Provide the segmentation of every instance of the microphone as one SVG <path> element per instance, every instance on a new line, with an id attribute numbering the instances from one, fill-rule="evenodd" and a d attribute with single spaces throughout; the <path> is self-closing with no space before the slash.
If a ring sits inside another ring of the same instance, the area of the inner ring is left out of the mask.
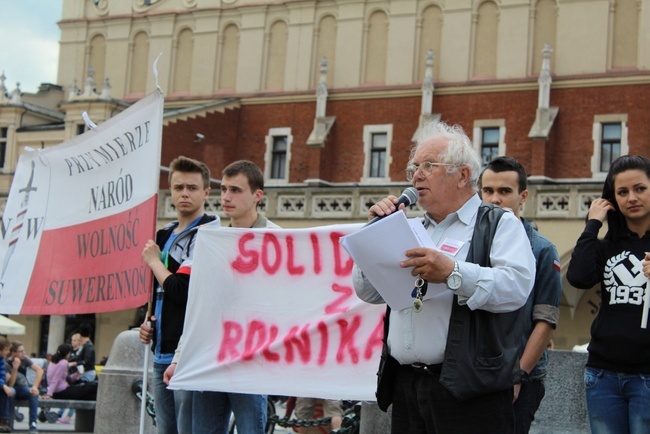
<path id="1" fill-rule="evenodd" d="M 407 187 L 398 198 L 398 203 L 396 204 L 396 208 L 399 208 L 401 204 L 408 206 L 415 204 L 419 198 L 419 194 L 416 188 L 412 187 Z M 365 226 L 370 225 L 382 219 L 388 215 L 384 215 L 382 216 L 377 216 L 368 222 Z"/>

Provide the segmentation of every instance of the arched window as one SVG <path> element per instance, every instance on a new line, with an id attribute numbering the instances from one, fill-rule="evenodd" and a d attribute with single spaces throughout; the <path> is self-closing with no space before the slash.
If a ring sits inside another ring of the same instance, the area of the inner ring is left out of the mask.
<path id="1" fill-rule="evenodd" d="M 287 25 L 282 21 L 276 21 L 271 27 L 269 35 L 268 56 L 267 60 L 266 81 L 266 89 L 281 90 L 284 88 L 285 69 L 287 50 L 287 38 L 288 32 Z"/>
<path id="2" fill-rule="evenodd" d="M 473 73 L 474 77 L 496 77 L 497 51 L 498 23 L 498 10 L 495 3 L 488 1 L 479 6 L 476 25 L 474 57 L 474 69 Z"/>
<path id="3" fill-rule="evenodd" d="M 321 18 L 318 28 L 316 47 L 316 53 L 315 64 L 313 70 L 312 84 L 315 86 L 318 84 L 320 76 L 320 62 L 323 57 L 327 58 L 328 62 L 327 83 L 328 87 L 334 86 L 334 73 L 336 40 L 337 36 L 336 20 L 333 16 L 329 15 Z"/>
<path id="4" fill-rule="evenodd" d="M 637 66 L 638 36 L 638 29 L 639 13 L 637 5 L 637 0 L 617 0 L 615 5 L 614 16 L 612 63 L 612 68 L 628 68 Z"/>
<path id="5" fill-rule="evenodd" d="M 428 50 L 431 49 L 435 55 L 433 72 L 434 78 L 439 76 L 439 64 L 441 40 L 442 20 L 442 12 L 438 6 L 430 6 L 425 9 L 422 14 L 422 27 L 419 46 L 419 52 L 417 60 L 418 68 L 417 80 L 422 81 L 424 77 L 426 66 L 426 58 Z"/>
<path id="6" fill-rule="evenodd" d="M 190 86 L 193 56 L 193 32 L 189 29 L 183 29 L 178 35 L 175 57 L 175 65 L 173 83 L 173 92 L 189 92 Z"/>
<path id="7" fill-rule="evenodd" d="M 223 30 L 223 35 L 221 51 L 221 58 L 218 89 L 230 89 L 235 90 L 236 88 L 239 40 L 239 30 L 236 25 L 229 25 Z"/>
<path id="8" fill-rule="evenodd" d="M 556 39 L 557 17 L 555 0 L 539 0 L 536 5 L 534 19 L 533 51 L 532 56 L 533 61 L 531 74 L 539 74 L 542 66 L 542 62 L 543 58 L 542 51 L 546 43 L 549 43 L 554 50 L 551 59 L 551 67 L 554 65 L 553 56 L 556 46 Z"/>
<path id="9" fill-rule="evenodd" d="M 388 31 L 388 22 L 386 14 L 380 11 L 372 13 L 368 21 L 368 29 L 366 37 L 366 58 L 364 80 L 365 85 L 375 83 L 381 84 L 385 82 L 386 72 L 387 51 Z"/>
<path id="10" fill-rule="evenodd" d="M 149 48 L 148 37 L 145 32 L 138 32 L 133 40 L 130 67 L 130 76 L 129 91 L 133 94 L 143 94 L 146 92 L 146 88 L 148 65 L 148 56 Z"/>
<path id="11" fill-rule="evenodd" d="M 105 77 L 106 49 L 106 43 L 105 39 L 102 35 L 98 35 L 93 37 L 90 44 L 89 65 L 93 67 L 95 75 L 94 74 L 94 79 L 99 89 Z"/>

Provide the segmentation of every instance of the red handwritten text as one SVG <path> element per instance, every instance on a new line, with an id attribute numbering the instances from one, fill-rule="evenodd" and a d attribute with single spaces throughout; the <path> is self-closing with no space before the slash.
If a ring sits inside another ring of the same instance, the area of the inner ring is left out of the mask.
<path id="1" fill-rule="evenodd" d="M 295 363 L 324 365 L 330 353 L 335 350 L 334 358 L 338 364 L 350 363 L 358 364 L 361 358 L 368 360 L 373 358 L 375 350 L 382 348 L 383 323 L 380 319 L 369 335 L 361 333 L 362 316 L 357 314 L 349 318 L 338 318 L 334 324 L 328 324 L 323 321 L 318 322 L 315 326 L 311 324 L 291 326 L 278 342 L 279 330 L 278 326 L 254 319 L 245 324 L 234 321 L 223 321 L 223 336 L 217 356 L 218 363 L 240 359 L 247 361 L 259 356 L 272 363 L 282 362 L 290 365 Z M 331 348 L 330 343 L 334 344 Z"/>
<path id="2" fill-rule="evenodd" d="M 261 269 L 269 275 L 275 275 L 280 272 L 286 271 L 290 276 L 301 276 L 305 274 L 308 265 L 316 276 L 323 272 L 323 258 L 325 254 L 332 255 L 333 271 L 334 275 L 341 277 L 349 276 L 352 272 L 353 262 L 338 242 L 343 234 L 335 232 L 329 233 L 330 251 L 325 252 L 317 234 L 313 233 L 309 235 L 311 250 L 310 254 L 296 252 L 294 236 L 268 232 L 261 234 L 250 232 L 242 235 L 238 241 L 238 257 L 230 264 L 233 270 L 242 274 L 249 274 Z M 301 264 L 299 260 L 307 262 Z"/>

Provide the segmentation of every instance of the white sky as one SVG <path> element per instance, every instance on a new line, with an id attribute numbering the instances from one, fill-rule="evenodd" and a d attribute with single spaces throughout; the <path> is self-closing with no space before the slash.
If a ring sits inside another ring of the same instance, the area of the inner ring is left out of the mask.
<path id="1" fill-rule="evenodd" d="M 3 71 L 6 78 L 5 85 L 10 93 L 15 89 L 16 82 L 20 82 L 21 92 L 35 93 L 42 82 L 57 83 L 57 76 L 60 30 L 57 23 L 61 18 L 62 12 L 62 0 L 0 0 L 0 75 Z"/>

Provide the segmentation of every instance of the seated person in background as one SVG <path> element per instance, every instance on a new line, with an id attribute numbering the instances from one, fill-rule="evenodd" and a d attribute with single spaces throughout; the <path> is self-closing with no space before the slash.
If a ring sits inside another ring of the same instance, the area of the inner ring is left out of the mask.
<path id="1" fill-rule="evenodd" d="M 6 385 L 6 381 L 5 358 L 9 355 L 10 349 L 10 342 L 4 337 L 0 335 L 0 433 L 11 432 L 9 425 L 10 412 L 11 406 L 11 400 L 14 394 L 13 389 Z"/>
<path id="2" fill-rule="evenodd" d="M 11 347 L 11 359 L 7 359 L 7 373 L 9 373 L 7 384 L 15 389 L 14 400 L 28 400 L 29 404 L 29 425 L 30 433 L 37 432 L 38 401 L 40 392 L 39 388 L 43 375 L 43 369 L 26 356 L 24 345 L 18 341 L 13 341 Z M 36 372 L 34 381 L 31 385 L 27 379 L 27 369 L 30 368 Z"/>
<path id="3" fill-rule="evenodd" d="M 58 348 L 52 359 L 47 369 L 48 387 L 47 393 L 44 398 L 48 398 L 78 400 L 96 400 L 98 383 L 96 382 L 83 382 L 70 386 L 67 381 L 68 367 L 68 361 L 72 348 L 70 344 L 61 344 Z"/>
<path id="4" fill-rule="evenodd" d="M 71 353 L 68 362 L 68 381 L 70 385 L 76 383 L 81 375 L 77 369 L 77 363 L 76 361 L 81 351 L 81 337 L 79 333 L 74 333 L 69 340 L 72 347 Z M 73 408 L 67 409 L 67 415 L 64 416 L 66 409 L 59 409 L 58 413 L 59 417 L 58 422 L 64 424 L 70 424 L 71 420 L 75 413 L 75 409 Z"/>
<path id="5" fill-rule="evenodd" d="M 93 382 L 97 380 L 95 369 L 95 351 L 93 342 L 90 338 L 92 329 L 89 323 L 82 323 L 79 328 L 80 342 L 80 350 L 77 354 L 77 369 L 80 375 L 79 381 L 86 382 Z"/>

